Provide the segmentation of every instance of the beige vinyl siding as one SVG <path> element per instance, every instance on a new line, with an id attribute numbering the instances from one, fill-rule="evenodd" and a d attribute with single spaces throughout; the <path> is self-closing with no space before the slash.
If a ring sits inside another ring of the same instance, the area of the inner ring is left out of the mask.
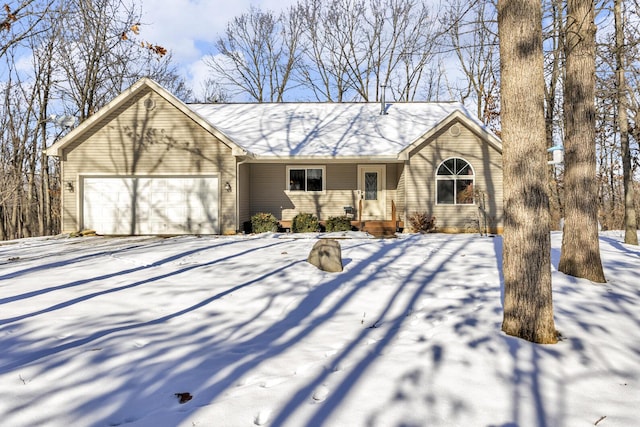
<path id="1" fill-rule="evenodd" d="M 235 183 L 236 165 L 230 147 L 225 145 L 160 96 L 148 90 L 135 96 L 97 122 L 62 152 L 64 182 L 72 182 L 77 191 L 73 193 L 65 190 L 63 213 L 63 231 L 74 231 L 81 227 L 80 221 L 81 180 L 83 176 L 99 175 L 104 176 L 180 176 L 217 175 L 222 186 L 226 182 Z M 231 192 L 221 191 L 219 219 L 221 233 L 231 233 L 237 230 L 235 209 L 237 188 L 233 184 Z M 145 107 L 144 102 L 149 96 L 155 101 L 155 107 L 151 109 Z"/>
<path id="2" fill-rule="evenodd" d="M 398 164 L 386 164 L 386 200 L 386 219 L 392 219 L 392 203 L 396 203 L 396 211 L 398 208 L 398 202 L 399 204 L 397 188 L 398 190 L 399 175 L 402 165 Z"/>
<path id="3" fill-rule="evenodd" d="M 340 216 L 344 214 L 344 207 L 349 206 L 358 209 L 357 183 L 358 165 L 354 163 L 341 164 L 314 164 L 310 166 L 326 166 L 325 186 L 326 190 L 322 192 L 303 192 L 287 191 L 286 186 L 287 181 L 286 170 L 287 165 L 293 164 L 251 164 L 250 180 L 251 184 L 251 215 L 260 212 L 269 212 L 281 220 L 288 221 L 301 212 L 315 214 L 321 221 L 333 216 Z M 388 164 L 386 185 L 387 217 L 391 216 L 391 200 L 395 200 L 396 194 L 398 169 L 402 165 Z M 302 167 L 308 165 L 295 165 Z"/>
<path id="4" fill-rule="evenodd" d="M 340 216 L 344 215 L 344 207 L 350 206 L 357 210 L 358 206 L 357 185 L 357 178 L 358 171 L 357 164 L 329 164 L 327 167 L 327 193 L 323 199 L 324 203 L 320 205 L 321 210 L 319 218 L 326 221 L 329 217 Z M 315 206 L 314 200 L 308 200 L 311 202 L 309 207 Z"/>
<path id="5" fill-rule="evenodd" d="M 407 168 L 405 164 L 397 164 L 398 181 L 396 193 L 396 202 L 397 214 L 400 220 L 406 221 L 407 212 L 406 211 L 406 190 L 405 186 L 406 178 L 406 174 Z"/>
<path id="6" fill-rule="evenodd" d="M 251 195 L 250 206 L 250 215 L 262 212 L 273 214 L 276 218 L 281 219 L 281 210 L 287 206 L 288 201 L 284 194 L 285 170 L 285 165 L 281 164 L 250 164 L 250 191 Z"/>
<path id="7" fill-rule="evenodd" d="M 251 174 L 251 165 L 245 163 L 238 166 L 239 204 L 239 226 L 241 230 L 243 223 L 251 220 L 251 184 L 250 180 Z"/>
<path id="8" fill-rule="evenodd" d="M 483 191 L 486 195 L 487 223 L 493 232 L 501 231 L 503 218 L 502 193 L 502 165 L 500 152 L 478 137 L 468 129 L 460 124 L 456 124 L 462 130 L 457 137 L 449 132 L 449 128 L 445 129 L 433 139 L 423 144 L 410 155 L 409 166 L 405 169 L 404 182 L 406 189 L 406 214 L 409 215 L 414 212 L 423 212 L 435 216 L 438 229 L 445 231 L 462 231 L 473 229 L 479 218 L 478 205 L 436 205 L 436 184 L 435 173 L 441 162 L 452 157 L 462 158 L 471 164 L 475 173 L 475 189 Z"/>

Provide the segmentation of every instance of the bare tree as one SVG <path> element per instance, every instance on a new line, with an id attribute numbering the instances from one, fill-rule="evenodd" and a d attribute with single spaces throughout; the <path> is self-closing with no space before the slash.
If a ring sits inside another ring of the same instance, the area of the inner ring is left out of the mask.
<path id="1" fill-rule="evenodd" d="M 472 3 L 460 1 L 449 4 L 449 8 L 445 22 L 456 58 L 466 79 L 464 88 L 460 89 L 460 98 L 464 101 L 469 98 L 476 104 L 478 118 L 494 129 L 499 129 L 499 102 L 498 98 L 499 84 L 499 77 L 498 73 L 499 65 L 498 38 L 496 26 L 495 6 L 494 2 L 481 1 Z"/>
<path id="2" fill-rule="evenodd" d="M 557 337 L 553 317 L 551 278 L 549 214 L 549 203 L 547 191 L 545 122 L 544 113 L 544 88 L 541 16 L 541 2 L 537 0 L 499 0 L 498 4 L 502 113 L 502 123 L 504 182 L 509 184 L 504 187 L 505 218 L 503 267 L 504 279 L 504 312 L 502 329 L 505 333 L 538 343 L 556 343 Z"/>
<path id="3" fill-rule="evenodd" d="M 0 58 L 4 56 L 13 46 L 32 36 L 43 29 L 38 27 L 41 20 L 47 15 L 55 0 L 23 0 L 20 2 L 12 5 L 4 4 L 2 12 L 0 12 Z"/>
<path id="4" fill-rule="evenodd" d="M 562 114 L 561 103 L 562 99 L 560 89 L 562 85 L 564 57 L 564 33 L 563 0 L 549 0 L 543 10 L 543 21 L 550 23 L 543 30 L 543 41 L 547 43 L 549 47 L 545 55 L 545 122 L 547 147 L 555 147 L 562 137 L 560 133 L 563 125 L 561 119 Z M 561 221 L 564 215 L 564 208 L 561 193 L 561 184 L 562 172 L 560 164 L 549 168 L 550 219 L 552 229 L 559 229 Z"/>
<path id="5" fill-rule="evenodd" d="M 194 100 L 195 102 L 210 103 L 215 103 L 226 102 L 230 100 L 230 96 L 224 88 L 215 80 L 211 78 L 207 78 L 202 84 L 202 98 Z"/>
<path id="6" fill-rule="evenodd" d="M 638 236 L 637 231 L 638 227 L 634 202 L 634 195 L 633 180 L 631 164 L 631 155 L 629 141 L 626 94 L 627 88 L 625 77 L 624 51 L 625 49 L 623 19 L 621 0 L 614 0 L 615 38 L 615 50 L 617 98 L 618 114 L 618 126 L 620 134 L 620 146 L 622 159 L 623 175 L 624 199 L 624 215 L 625 243 L 629 244 L 638 245 Z"/>
<path id="7" fill-rule="evenodd" d="M 428 65 L 433 62 L 436 54 L 436 41 L 441 34 L 436 26 L 437 22 L 431 15 L 431 11 L 424 3 L 411 0 L 388 0 L 384 1 L 371 1 L 370 14 L 374 19 L 368 23 L 365 53 L 372 67 L 362 70 L 365 75 L 375 77 L 376 96 L 374 100 L 379 100 L 377 89 L 383 84 L 391 89 L 393 98 L 400 101 L 413 101 L 422 89 L 421 84 L 426 71 L 436 73 L 440 70 L 434 67 L 429 70 Z M 367 91 L 366 101 L 371 98 Z M 362 83 L 360 92 L 364 92 Z"/>
<path id="8" fill-rule="evenodd" d="M 63 19 L 64 31 L 64 41 L 60 43 L 57 54 L 59 67 L 63 70 L 67 87 L 60 87 L 61 91 L 72 98 L 64 101 L 73 103 L 77 108 L 77 113 L 81 122 L 122 91 L 128 82 L 123 78 L 129 75 L 129 62 L 139 54 L 139 45 L 127 42 L 126 32 L 140 23 L 139 11 L 124 9 L 121 3 L 115 0 L 69 0 L 61 5 L 60 15 Z"/>
<path id="9" fill-rule="evenodd" d="M 5 83 L 3 110 L 5 121 L 1 136 L 2 154 L 2 171 L 6 178 L 0 199 L 3 225 L 2 230 L 5 238 L 18 238 L 37 235 L 37 222 L 36 170 L 35 166 L 37 155 L 37 129 L 34 125 L 37 121 L 37 90 L 34 86 L 25 84 L 21 81 L 19 76 L 11 69 L 11 79 Z M 12 62 L 8 64 L 13 69 Z"/>
<path id="10" fill-rule="evenodd" d="M 279 16 L 254 8 L 229 23 L 225 35 L 216 42 L 217 54 L 208 59 L 213 78 L 217 78 L 232 95 L 247 94 L 252 100 L 278 102 L 283 101 L 285 93 L 299 87 L 308 90 L 307 95 L 298 90 L 293 96 L 299 98 L 308 97 L 310 92 L 315 100 L 334 102 L 349 100 L 373 101 L 380 99 L 380 85 L 386 85 L 396 100 L 413 100 L 429 84 L 422 86 L 424 76 L 432 76 L 437 67 L 428 68 L 433 61 L 435 40 L 439 34 L 434 30 L 435 22 L 424 3 L 416 0 L 303 0 Z"/>
<path id="11" fill-rule="evenodd" d="M 153 50 L 145 50 L 142 61 L 129 61 L 127 73 L 124 73 L 122 77 L 123 89 L 128 87 L 141 77 L 149 77 L 169 91 L 179 99 L 185 102 L 192 102 L 194 95 L 193 91 L 187 84 L 183 76 L 181 76 L 177 67 L 173 61 L 173 53 L 168 53 L 165 55 L 160 56 Z"/>
<path id="12" fill-rule="evenodd" d="M 627 69 L 625 70 L 629 76 L 626 82 L 629 89 L 627 93 L 629 100 L 628 106 L 630 110 L 630 120 L 633 124 L 629 130 L 629 134 L 635 141 L 637 145 L 640 140 L 640 41 L 640 26 L 634 25 L 629 25 L 625 28 L 626 42 L 626 48 L 625 52 Z M 627 20 L 640 16 L 640 0 L 634 0 L 625 3 L 628 14 Z M 635 163 L 636 168 L 640 165 L 636 156 Z"/>
<path id="13" fill-rule="evenodd" d="M 60 188 L 59 175 L 56 161 L 48 158 L 45 153 L 47 146 L 64 133 L 65 129 L 56 126 L 49 117 L 72 114 L 85 119 L 133 82 L 144 75 L 150 75 L 187 99 L 190 94 L 161 46 L 136 41 L 139 17 L 133 10 L 123 9 L 125 4 L 117 0 L 70 0 L 66 2 L 22 1 L 20 8 L 6 9 L 8 24 L 0 14 L 0 37 L 5 45 L 0 56 L 3 65 L 0 83 L 0 238 L 5 239 L 59 233 L 59 204 Z M 31 70 L 17 64 L 19 59 L 23 65 L 25 57 L 32 59 Z"/>
<path id="14" fill-rule="evenodd" d="M 233 94 L 244 93 L 257 102 L 280 102 L 284 100 L 284 95 L 291 85 L 291 74 L 297 61 L 300 27 L 295 21 L 295 14 L 290 20 L 286 20 L 283 14 L 277 16 L 271 11 L 264 12 L 252 6 L 249 12 L 237 17 L 227 25 L 225 35 L 217 40 L 216 45 L 219 54 L 208 58 L 207 63 L 214 75 L 219 76 Z"/>
<path id="15" fill-rule="evenodd" d="M 46 149 L 50 140 L 55 140 L 55 136 L 51 136 L 48 131 L 51 126 L 47 126 L 48 122 L 50 105 L 55 101 L 53 93 L 56 82 L 55 69 L 55 62 L 56 48 L 60 32 L 60 22 L 56 16 L 47 16 L 46 21 L 46 30 L 41 34 L 30 38 L 31 48 L 33 53 L 34 85 L 37 102 L 38 119 L 36 130 L 40 140 L 36 152 L 39 152 L 39 163 L 37 167 L 41 172 L 39 191 L 39 235 L 45 235 L 58 232 L 58 224 L 54 222 L 52 206 L 56 205 L 54 198 L 57 194 L 52 194 L 52 185 L 58 187 L 50 181 L 51 169 L 57 169 L 50 162 L 46 154 Z"/>
<path id="16" fill-rule="evenodd" d="M 325 100 L 331 102 L 342 102 L 353 87 L 353 70 L 358 70 L 361 63 L 364 59 L 358 56 L 350 58 L 346 47 L 349 43 L 349 36 L 355 36 L 361 33 L 361 20 L 364 9 L 364 1 L 355 1 L 350 3 L 339 0 L 333 0 L 327 3 L 320 0 L 304 0 L 299 6 L 304 19 L 304 26 L 306 37 L 303 52 L 303 62 L 301 66 L 302 83 L 308 88 L 312 90 L 317 100 Z M 349 64 L 350 59 L 355 65 Z"/>
<path id="17" fill-rule="evenodd" d="M 564 91 L 564 113 L 566 133 L 565 142 L 565 221 L 559 270 L 563 273 L 601 283 L 605 282 L 599 248 L 596 167 L 595 126 L 595 43 L 596 27 L 594 23 L 594 9 L 593 0 L 568 0 L 566 31 L 566 77 Z"/>
<path id="18" fill-rule="evenodd" d="M 304 62 L 302 69 L 303 84 L 312 91 L 317 99 L 340 102 L 349 99 L 376 101 L 380 99 L 380 86 L 387 86 L 394 100 L 413 101 L 421 92 L 424 77 L 438 68 L 428 68 L 435 56 L 435 41 L 439 34 L 435 28 L 436 20 L 431 17 L 430 11 L 424 3 L 413 0 L 376 0 L 364 1 L 334 0 L 327 2 L 316 0 L 306 0 L 300 4 L 305 23 Z"/>

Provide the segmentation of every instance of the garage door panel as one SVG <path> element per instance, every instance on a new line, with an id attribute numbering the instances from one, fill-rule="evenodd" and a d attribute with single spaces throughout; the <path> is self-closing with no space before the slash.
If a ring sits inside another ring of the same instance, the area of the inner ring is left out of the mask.
<path id="1" fill-rule="evenodd" d="M 120 180 L 112 180 L 111 182 L 96 180 L 89 180 L 84 182 L 84 204 L 83 202 L 85 228 L 89 228 L 99 230 L 106 234 L 115 234 L 120 230 L 125 228 L 127 222 L 125 219 L 126 212 L 130 212 L 130 207 L 131 197 L 128 193 L 128 189 L 125 183 Z"/>
<path id="2" fill-rule="evenodd" d="M 217 177 L 143 178 L 111 178 L 85 178 L 83 185 L 83 223 L 85 228 L 91 228 L 102 234 L 190 234 L 194 233 L 211 234 L 218 234 L 218 181 Z"/>

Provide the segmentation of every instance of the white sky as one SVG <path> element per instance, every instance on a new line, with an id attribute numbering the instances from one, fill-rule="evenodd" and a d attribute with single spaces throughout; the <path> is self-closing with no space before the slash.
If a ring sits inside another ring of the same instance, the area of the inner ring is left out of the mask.
<path id="1" fill-rule="evenodd" d="M 251 5 L 258 7 L 264 11 L 280 12 L 298 1 L 296 0 L 193 0 L 142 0 L 143 16 L 143 26 L 140 33 L 143 39 L 167 48 L 173 55 L 174 60 L 196 93 L 200 88 L 200 82 L 204 81 L 208 70 L 201 59 L 207 55 L 213 53 L 213 43 L 224 31 L 226 24 L 233 18 L 249 11 Z"/>

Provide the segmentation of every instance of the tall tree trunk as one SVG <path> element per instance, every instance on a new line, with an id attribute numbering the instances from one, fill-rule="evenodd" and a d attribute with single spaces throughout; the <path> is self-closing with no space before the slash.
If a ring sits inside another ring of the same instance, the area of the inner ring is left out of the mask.
<path id="1" fill-rule="evenodd" d="M 4 208 L 2 204 L 0 204 L 0 240 L 5 240 L 9 237 L 7 237 L 7 233 L 5 225 L 5 219 Z"/>
<path id="2" fill-rule="evenodd" d="M 508 183 L 504 188 L 505 217 L 503 266 L 504 280 L 504 312 L 502 329 L 505 333 L 538 343 L 557 343 L 557 332 L 554 326 L 551 279 L 549 214 L 544 106 L 544 88 L 541 15 L 542 6 L 540 0 L 498 0 L 499 43 L 500 47 L 502 123 L 504 182 Z"/>
<path id="3" fill-rule="evenodd" d="M 566 274 L 600 283 L 605 282 L 599 248 L 596 167 L 595 126 L 595 35 L 593 0 L 568 0 L 567 12 L 566 61 L 566 77 L 564 91 L 564 111 L 566 131 L 565 145 L 565 221 L 559 270 Z"/>
<path id="4" fill-rule="evenodd" d="M 624 62 L 624 35 L 621 5 L 622 0 L 615 0 L 614 5 L 616 45 L 615 53 L 616 61 L 616 76 L 618 111 L 618 126 L 620 134 L 621 149 L 623 172 L 624 200 L 624 220 L 625 238 L 624 242 L 628 244 L 638 245 L 637 224 L 636 213 L 634 203 L 634 193 L 631 163 L 631 156 L 629 142 L 629 136 L 627 112 L 625 71 Z"/>
<path id="5" fill-rule="evenodd" d="M 557 89 L 561 75 L 562 49 L 564 32 L 562 26 L 562 0 L 552 0 L 551 6 L 552 31 L 550 37 L 552 40 L 553 48 L 549 55 L 552 58 L 551 63 L 551 68 L 545 94 L 545 122 L 547 146 L 552 147 L 556 145 L 554 137 L 555 122 L 557 111 Z M 563 216 L 563 205 L 559 189 L 559 182 L 556 167 L 548 168 L 548 173 L 550 204 L 550 212 L 551 230 L 558 230 Z"/>

